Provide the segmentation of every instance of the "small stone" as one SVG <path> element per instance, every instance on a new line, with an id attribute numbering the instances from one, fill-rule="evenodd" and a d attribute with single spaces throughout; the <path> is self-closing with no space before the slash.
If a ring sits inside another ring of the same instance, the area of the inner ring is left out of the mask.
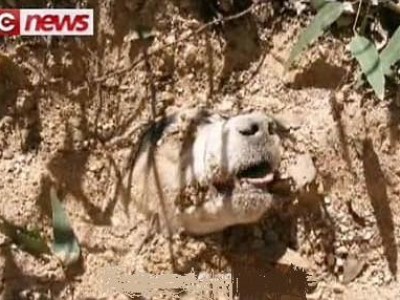
<path id="1" fill-rule="evenodd" d="M 315 180 L 317 173 L 317 171 L 314 165 L 314 163 L 310 154 L 305 154 L 298 157 L 295 165 L 294 166 L 290 166 L 288 172 L 290 175 L 294 180 L 298 189 L 301 189 Z"/>
<path id="2" fill-rule="evenodd" d="M 336 266 L 339 268 L 343 267 L 344 263 L 344 260 L 341 258 L 337 258 L 336 261 Z"/>
<path id="3" fill-rule="evenodd" d="M 336 249 L 336 253 L 339 255 L 344 255 L 348 253 L 348 251 L 346 247 L 344 246 L 340 246 L 340 247 Z"/>
<path id="4" fill-rule="evenodd" d="M 324 201 L 326 205 L 330 205 L 331 203 L 331 198 L 327 196 L 325 198 L 324 196 Z"/>
<path id="5" fill-rule="evenodd" d="M 285 253 L 281 256 L 277 262 L 277 264 L 284 265 L 288 265 L 288 266 L 292 265 L 296 267 L 301 268 L 305 270 L 310 270 L 312 269 L 312 265 L 310 261 L 306 258 L 302 256 L 296 251 L 287 248 Z"/>
<path id="6" fill-rule="evenodd" d="M 89 146 L 89 141 L 88 140 L 84 140 L 82 145 L 83 149 L 87 150 Z"/>
<path id="7" fill-rule="evenodd" d="M 175 97 L 173 93 L 169 92 L 163 92 L 161 95 L 161 100 L 167 104 L 172 104 L 174 101 Z"/>
<path id="8" fill-rule="evenodd" d="M 9 173 L 13 173 L 16 169 L 16 165 L 14 164 L 12 164 L 7 167 L 7 172 Z"/>
<path id="9" fill-rule="evenodd" d="M 12 124 L 13 120 L 14 119 L 10 116 L 4 116 L 0 121 L 0 129 L 1 129 Z"/>
<path id="10" fill-rule="evenodd" d="M 364 233 L 363 238 L 367 241 L 368 241 L 373 237 L 373 233 L 372 231 L 368 231 Z"/>
<path id="11" fill-rule="evenodd" d="M 340 91 L 336 93 L 335 96 L 336 100 L 339 102 L 343 102 L 345 98 L 344 95 L 345 94 L 341 91 Z"/>
<path id="12" fill-rule="evenodd" d="M 343 283 L 347 284 L 354 280 L 362 271 L 364 269 L 365 263 L 363 260 L 358 259 L 352 255 L 350 255 L 347 259 L 343 266 Z"/>
<path id="13" fill-rule="evenodd" d="M 96 172 L 100 170 L 104 167 L 102 163 L 99 161 L 97 161 L 95 162 L 89 166 L 89 171 L 94 172 Z"/>
<path id="14" fill-rule="evenodd" d="M 14 153 L 12 151 L 8 150 L 4 150 L 2 156 L 3 159 L 8 160 L 12 159 L 14 157 Z"/>
<path id="15" fill-rule="evenodd" d="M 337 282 L 333 284 L 333 289 L 334 293 L 339 294 L 343 293 L 344 291 L 344 286 L 341 284 Z"/>

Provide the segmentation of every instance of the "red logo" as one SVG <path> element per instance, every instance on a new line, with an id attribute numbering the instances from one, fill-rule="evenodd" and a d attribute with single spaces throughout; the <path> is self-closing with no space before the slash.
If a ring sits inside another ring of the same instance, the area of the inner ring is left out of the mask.
<path id="1" fill-rule="evenodd" d="M 20 35 L 20 11 L 17 9 L 0 9 L 0 36 L 15 36 Z"/>
<path id="2" fill-rule="evenodd" d="M 43 16 L 35 14 L 37 15 L 30 15 L 27 17 L 27 21 L 25 25 L 24 31 L 28 31 L 47 32 L 56 31 L 61 32 L 64 30 L 68 32 L 75 31 L 79 32 L 83 32 L 87 30 L 89 26 L 89 15 L 80 15 L 72 16 L 66 15 L 62 16 L 55 14 L 51 14 Z"/>
<path id="3" fill-rule="evenodd" d="M 0 36 L 13 36 L 17 35 L 26 36 L 91 36 L 94 32 L 93 9 L 0 9 Z"/>

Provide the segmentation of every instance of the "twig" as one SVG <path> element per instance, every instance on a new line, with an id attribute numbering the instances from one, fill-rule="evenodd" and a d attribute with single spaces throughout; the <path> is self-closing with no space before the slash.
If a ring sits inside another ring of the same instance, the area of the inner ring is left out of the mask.
<path id="1" fill-rule="evenodd" d="M 170 218 L 169 212 L 166 206 L 166 200 L 165 202 L 164 192 L 161 185 L 161 182 L 156 162 L 155 156 L 154 149 L 150 149 L 151 162 L 152 164 L 154 178 L 158 196 L 160 205 L 161 207 L 161 212 L 163 215 L 165 222 L 165 224 L 167 231 L 169 245 L 169 249 L 172 268 L 175 273 L 177 266 L 174 254 L 173 247 L 173 233 L 169 218 Z"/>
<path id="2" fill-rule="evenodd" d="M 356 26 L 359 18 L 360 13 L 363 0 L 360 0 L 359 3 L 356 16 L 355 19 L 352 30 L 354 31 L 352 32 L 356 35 L 357 34 L 356 30 Z"/>
<path id="3" fill-rule="evenodd" d="M 156 116 L 156 90 L 154 82 L 154 74 L 152 70 L 147 49 L 148 48 L 144 46 L 143 48 L 142 55 L 144 59 L 146 69 L 150 83 L 150 88 L 151 100 L 150 104 L 151 108 L 151 113 L 152 121 L 155 122 Z M 139 35 L 142 42 L 144 41 L 143 33 L 139 30 Z"/>
<path id="4" fill-rule="evenodd" d="M 152 56 L 160 52 L 165 49 L 170 47 L 174 45 L 185 41 L 194 36 L 199 34 L 208 28 L 217 24 L 221 23 L 225 23 L 233 20 L 238 19 L 248 14 L 257 6 L 262 5 L 261 3 L 259 4 L 253 4 L 248 8 L 236 14 L 226 17 L 222 17 L 207 23 L 202 26 L 196 30 L 186 35 L 181 38 L 171 42 L 167 43 L 152 51 L 146 53 L 148 57 Z M 145 58 L 142 53 L 142 55 L 138 57 L 135 61 L 128 66 L 124 68 L 119 70 L 113 71 L 105 75 L 95 79 L 95 82 L 102 82 L 106 80 L 112 76 L 117 76 L 125 73 L 130 71 L 137 65 Z"/>

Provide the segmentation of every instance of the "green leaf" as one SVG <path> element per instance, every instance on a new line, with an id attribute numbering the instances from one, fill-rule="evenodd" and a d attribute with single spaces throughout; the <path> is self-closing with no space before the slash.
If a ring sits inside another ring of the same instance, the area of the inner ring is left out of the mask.
<path id="1" fill-rule="evenodd" d="M 40 256 L 43 254 L 50 253 L 50 250 L 44 238 L 42 238 L 38 229 L 29 230 L 23 227 L 15 225 L 8 221 L 4 218 L 0 216 L 0 231 L 9 238 L 10 238 L 12 242 L 18 246 L 23 250 L 35 256 Z"/>
<path id="2" fill-rule="evenodd" d="M 294 46 L 287 61 L 286 68 L 289 68 L 293 62 L 297 57 L 307 46 L 323 34 L 326 29 L 340 17 L 344 10 L 343 4 L 339 2 L 331 2 L 324 5 L 319 11 L 312 22 L 310 24 L 301 34 L 298 40 Z"/>
<path id="3" fill-rule="evenodd" d="M 391 71 L 391 66 L 400 60 L 400 26 L 399 26 L 389 41 L 386 47 L 382 50 L 380 54 L 380 58 L 382 66 L 383 73 L 386 75 L 390 75 Z"/>
<path id="4" fill-rule="evenodd" d="M 78 261 L 80 257 L 80 248 L 77 240 L 69 222 L 68 217 L 66 213 L 57 196 L 57 193 L 53 185 L 50 190 L 50 194 L 52 210 L 52 222 L 54 238 L 53 247 L 53 252 L 61 261 L 63 265 L 68 266 Z"/>
<path id="5" fill-rule="evenodd" d="M 382 100 L 384 97 L 384 92 L 385 80 L 382 69 L 378 52 L 376 48 L 373 43 L 364 37 L 357 35 L 352 39 L 350 44 L 350 48 L 352 55 L 356 58 L 359 63 L 361 67 L 362 72 L 366 75 L 368 82 L 369 82 L 378 98 Z"/>
<path id="6" fill-rule="evenodd" d="M 329 3 L 329 0 L 311 0 L 311 5 L 314 9 L 318 11 L 319 10 L 326 4 Z"/>

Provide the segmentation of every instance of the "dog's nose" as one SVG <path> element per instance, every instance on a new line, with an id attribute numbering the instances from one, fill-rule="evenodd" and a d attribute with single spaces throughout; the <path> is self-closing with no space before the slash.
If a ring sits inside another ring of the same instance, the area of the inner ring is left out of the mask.
<path id="1" fill-rule="evenodd" d="M 256 134 L 260 129 L 260 125 L 256 122 L 250 121 L 251 122 L 247 122 L 241 126 L 238 126 L 238 132 L 243 135 L 246 136 L 251 136 Z"/>
<path id="2" fill-rule="evenodd" d="M 251 138 L 267 136 L 270 133 L 269 126 L 270 121 L 266 116 L 258 113 L 249 114 L 245 115 L 237 116 L 231 119 L 231 123 L 229 127 L 233 129 L 243 137 L 246 138 Z"/>

